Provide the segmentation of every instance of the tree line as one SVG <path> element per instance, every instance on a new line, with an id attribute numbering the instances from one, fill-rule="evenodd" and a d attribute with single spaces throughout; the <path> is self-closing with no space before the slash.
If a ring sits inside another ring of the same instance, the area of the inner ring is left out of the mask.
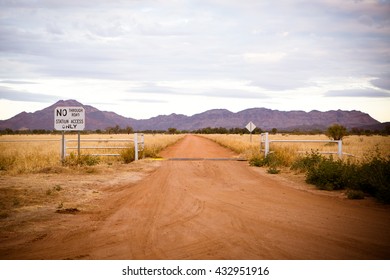
<path id="1" fill-rule="evenodd" d="M 81 131 L 82 134 L 131 134 L 137 132 L 137 133 L 160 134 L 184 134 L 188 133 L 201 134 L 249 134 L 250 132 L 245 128 L 237 127 L 233 128 L 217 127 L 209 127 L 193 130 L 182 130 L 172 127 L 165 130 L 135 130 L 129 126 L 123 128 L 118 125 L 111 127 L 107 127 L 106 129 L 88 130 Z M 388 126 L 383 130 L 373 130 L 356 128 L 348 129 L 341 125 L 335 124 L 324 130 L 319 129 L 305 130 L 293 129 L 295 130 L 278 130 L 277 128 L 273 128 L 267 131 L 260 128 L 255 128 L 252 134 L 259 134 L 264 132 L 268 132 L 272 134 L 281 133 L 300 135 L 306 135 L 310 134 L 313 135 L 320 134 L 335 135 L 336 138 L 342 137 L 346 135 L 390 135 L 390 126 Z M 0 131 L 0 135 L 10 135 L 43 134 L 61 134 L 61 131 L 53 130 L 36 129 L 32 130 L 13 130 L 9 128 L 6 128 Z M 76 132 L 66 132 L 71 134 Z"/>

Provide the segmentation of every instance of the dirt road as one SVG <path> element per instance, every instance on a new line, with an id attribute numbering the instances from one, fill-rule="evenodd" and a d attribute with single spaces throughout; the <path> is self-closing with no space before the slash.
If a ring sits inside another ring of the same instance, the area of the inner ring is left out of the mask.
<path id="1" fill-rule="evenodd" d="M 61 215 L 60 219 L 52 222 L 50 229 L 46 234 L 19 245 L 1 250 L 2 258 L 17 259 L 224 259 L 390 259 L 390 208 L 371 201 L 353 201 L 298 189 L 291 186 L 288 180 L 281 180 L 279 176 L 266 174 L 258 168 L 249 167 L 247 162 L 220 160 L 215 158 L 233 158 L 235 154 L 204 138 L 190 135 L 161 153 L 164 158 L 211 158 L 215 160 L 166 160 L 146 178 L 137 183 L 116 187 L 108 198 L 101 202 L 99 210 L 75 215 Z"/>

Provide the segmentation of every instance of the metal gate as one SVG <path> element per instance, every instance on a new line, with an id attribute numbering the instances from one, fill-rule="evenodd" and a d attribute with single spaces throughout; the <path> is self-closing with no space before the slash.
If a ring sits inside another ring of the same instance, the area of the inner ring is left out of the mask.
<path id="1" fill-rule="evenodd" d="M 141 134 L 135 133 L 133 139 L 81 139 L 80 134 L 78 134 L 78 139 L 66 139 L 63 133 L 61 144 L 61 159 L 62 161 L 68 156 L 67 151 L 70 150 L 77 150 L 77 154 L 80 155 L 82 150 L 115 150 L 126 149 L 130 147 L 125 145 L 119 146 L 108 146 L 96 145 L 96 143 L 113 143 L 117 142 L 125 143 L 129 143 L 134 142 L 134 156 L 135 160 L 139 160 L 139 152 L 144 150 L 144 134 Z M 97 156 L 120 156 L 120 153 L 94 153 L 90 155 Z M 95 145 L 81 146 L 81 143 L 95 143 Z M 77 146 L 68 146 L 68 143 L 72 143 L 77 142 Z"/>

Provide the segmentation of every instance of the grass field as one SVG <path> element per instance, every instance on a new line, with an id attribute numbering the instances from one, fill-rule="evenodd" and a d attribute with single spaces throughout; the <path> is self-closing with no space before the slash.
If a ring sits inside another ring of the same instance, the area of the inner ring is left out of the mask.
<path id="1" fill-rule="evenodd" d="M 10 174 L 19 174 L 37 172 L 51 168 L 61 167 L 61 135 L 4 135 L 0 137 L 0 172 Z M 145 134 L 145 148 L 144 153 L 139 156 L 152 157 L 158 157 L 158 153 L 165 147 L 174 143 L 180 139 L 184 135 L 149 134 Z M 133 135 L 122 134 L 108 135 L 90 134 L 92 135 L 81 135 L 81 140 L 90 139 L 129 139 L 129 142 L 107 142 L 103 140 L 95 142 L 86 142 L 81 144 L 81 146 L 115 147 L 117 146 L 128 147 L 128 151 L 134 153 L 134 142 L 131 142 Z M 81 149 L 81 155 L 97 153 L 101 154 L 114 153 L 121 153 L 120 149 L 101 149 L 97 150 L 89 149 Z M 123 157 L 99 157 L 99 162 L 112 164 L 123 161 Z M 77 154 L 77 142 L 69 142 L 67 145 L 67 154 Z M 66 135 L 66 140 L 77 140 L 77 135 Z"/>
<path id="2" fill-rule="evenodd" d="M 4 135 L 0 137 L 0 172 L 10 174 L 19 174 L 37 172 L 50 168 L 54 168 L 63 166 L 60 160 L 61 148 L 61 135 Z M 365 158 L 378 152 L 383 156 L 390 156 L 390 137 L 374 135 L 375 136 L 348 136 L 343 139 L 343 152 L 353 156 L 344 156 L 344 159 L 349 158 L 354 160 L 363 161 Z M 255 156 L 263 156 L 259 149 L 260 135 L 252 135 L 252 143 L 249 135 L 230 134 L 230 135 L 215 134 L 211 135 L 202 135 L 238 153 L 242 157 L 249 159 Z M 328 152 L 337 152 L 337 144 L 325 143 L 271 143 L 270 149 L 283 154 L 285 165 L 291 164 L 300 154 L 313 151 Z M 174 143 L 185 135 L 149 134 L 145 134 L 145 147 L 144 154 L 140 153 L 140 157 L 158 157 L 158 153 L 165 147 Z M 89 146 L 97 146 L 101 147 L 110 146 L 128 146 L 131 154 L 133 135 L 122 134 L 108 135 L 90 134 L 92 135 L 82 135 L 80 139 L 129 139 L 129 143 L 123 142 L 88 142 L 82 143 L 82 147 Z M 298 135 L 276 134 L 268 136 L 272 139 L 289 140 L 327 140 L 328 138 L 324 135 Z M 82 149 L 81 154 L 102 153 L 120 153 L 120 150 L 107 149 L 91 150 Z M 111 164 L 123 161 L 122 157 L 100 157 L 99 162 Z M 71 142 L 67 144 L 68 149 L 67 154 L 72 153 L 77 155 L 77 142 Z M 78 135 L 66 135 L 66 140 L 76 140 Z M 4 142 L 6 141 L 19 141 L 17 142 Z"/>
<path id="3" fill-rule="evenodd" d="M 357 136 L 353 135 L 344 137 L 343 142 L 343 147 L 344 159 L 348 158 L 358 160 L 363 160 L 378 152 L 383 156 L 390 156 L 390 136 L 384 136 L 375 135 L 371 136 Z M 252 143 L 250 140 L 250 135 L 233 135 L 213 134 L 211 135 L 203 135 L 208 138 L 209 138 L 222 145 L 231 149 L 247 159 L 257 155 L 261 155 L 259 150 L 260 140 L 260 135 L 252 135 Z M 296 143 L 287 142 L 283 143 L 270 143 L 270 151 L 277 151 L 284 154 L 288 162 L 292 161 L 302 153 L 311 153 L 311 151 L 328 152 L 337 152 L 337 143 Z M 269 140 L 330 140 L 326 135 L 300 135 L 276 134 L 274 135 L 269 135 Z"/>

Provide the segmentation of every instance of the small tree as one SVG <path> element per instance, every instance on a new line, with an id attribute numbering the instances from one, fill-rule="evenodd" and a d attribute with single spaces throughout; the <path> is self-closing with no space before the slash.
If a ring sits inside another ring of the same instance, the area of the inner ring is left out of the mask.
<path id="1" fill-rule="evenodd" d="M 121 126 L 117 125 L 113 128 L 113 132 L 116 134 L 120 133 L 121 128 L 119 127 Z"/>
<path id="2" fill-rule="evenodd" d="M 125 130 L 127 134 L 129 134 L 133 133 L 133 128 L 129 126 L 127 126 Z"/>
<path id="3" fill-rule="evenodd" d="M 342 140 L 343 137 L 347 135 L 347 131 L 346 127 L 343 126 L 338 124 L 336 124 L 329 126 L 327 129 L 326 134 L 330 139 L 337 140 Z"/>
<path id="4" fill-rule="evenodd" d="M 175 128 L 168 128 L 168 133 L 170 134 L 174 134 L 178 133 L 177 129 Z"/>

